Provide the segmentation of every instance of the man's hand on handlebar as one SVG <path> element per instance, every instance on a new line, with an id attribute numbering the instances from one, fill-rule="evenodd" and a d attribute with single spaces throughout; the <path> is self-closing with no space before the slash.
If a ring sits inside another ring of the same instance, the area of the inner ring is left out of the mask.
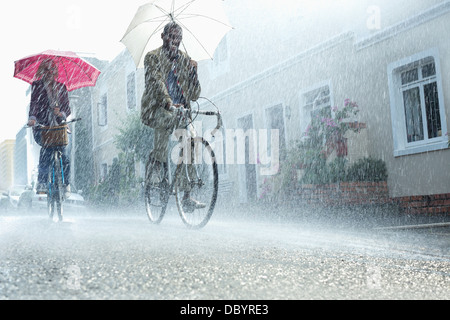
<path id="1" fill-rule="evenodd" d="M 27 124 L 29 127 L 34 127 L 36 123 L 36 120 L 30 119 Z"/>
<path id="2" fill-rule="evenodd" d="M 178 109 L 184 105 L 182 104 L 168 104 L 166 109 L 169 111 L 173 112 L 177 110 Z"/>

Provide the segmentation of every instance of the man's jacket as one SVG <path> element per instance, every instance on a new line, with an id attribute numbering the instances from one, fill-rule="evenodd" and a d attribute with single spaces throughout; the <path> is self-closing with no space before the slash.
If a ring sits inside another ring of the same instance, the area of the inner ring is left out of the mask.
<path id="1" fill-rule="evenodd" d="M 173 103 L 168 91 L 167 84 L 167 80 L 170 72 L 174 64 L 179 84 L 182 90 L 184 99 L 189 106 L 190 101 L 196 101 L 199 97 L 201 90 L 199 81 L 193 79 L 191 71 L 190 58 L 186 53 L 178 50 L 178 57 L 174 62 L 170 60 L 161 48 L 148 52 L 144 60 L 145 72 L 145 90 L 141 102 L 141 119 L 144 124 L 154 128 L 159 126 L 158 115 L 162 114 L 160 109 L 157 113 L 158 107 L 163 109 L 168 105 L 172 105 Z"/>

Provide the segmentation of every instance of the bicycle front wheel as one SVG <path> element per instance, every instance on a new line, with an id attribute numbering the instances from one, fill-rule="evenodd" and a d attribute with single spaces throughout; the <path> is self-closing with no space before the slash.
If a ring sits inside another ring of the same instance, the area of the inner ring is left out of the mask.
<path id="1" fill-rule="evenodd" d="M 218 191 L 218 169 L 214 153 L 208 142 L 202 138 L 198 137 L 192 139 L 191 146 L 187 153 L 190 155 L 182 157 L 185 160 L 178 164 L 175 175 L 176 182 L 175 187 L 176 204 L 182 220 L 189 228 L 199 229 L 205 226 L 212 216 L 216 203 Z"/>

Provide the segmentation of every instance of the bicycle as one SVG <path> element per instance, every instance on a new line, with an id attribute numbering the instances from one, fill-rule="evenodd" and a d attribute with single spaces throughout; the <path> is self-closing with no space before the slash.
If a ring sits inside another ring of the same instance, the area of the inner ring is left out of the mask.
<path id="1" fill-rule="evenodd" d="M 51 127 L 44 126 L 40 124 L 36 124 L 35 127 L 40 133 L 40 145 L 43 147 L 52 148 L 52 154 L 48 172 L 47 185 L 48 185 L 47 196 L 47 201 L 48 215 L 50 220 L 53 220 L 53 217 L 56 213 L 60 222 L 63 220 L 63 203 L 65 200 L 63 185 L 66 183 L 64 175 L 64 171 L 62 159 L 62 148 L 68 144 L 68 124 L 81 120 L 81 117 L 70 121 L 64 122 L 57 126 Z"/>
<path id="2" fill-rule="evenodd" d="M 178 158 L 175 162 L 176 168 L 172 175 L 170 171 L 169 161 L 158 168 L 155 166 L 155 162 L 150 163 L 145 181 L 144 193 L 146 212 L 151 223 L 160 224 L 166 212 L 170 196 L 174 195 L 178 211 L 183 222 L 188 228 L 199 229 L 205 226 L 213 215 L 218 193 L 218 168 L 214 152 L 208 142 L 202 137 L 197 137 L 191 119 L 192 114 L 217 117 L 217 125 L 211 133 L 212 137 L 222 127 L 222 119 L 219 111 L 208 111 L 192 110 L 182 106 L 176 109 L 178 113 L 178 128 L 186 129 L 182 138 L 185 142 L 178 152 Z M 187 187 L 190 191 L 190 195 L 197 200 L 205 204 L 205 208 L 193 208 L 183 204 L 183 195 Z"/>

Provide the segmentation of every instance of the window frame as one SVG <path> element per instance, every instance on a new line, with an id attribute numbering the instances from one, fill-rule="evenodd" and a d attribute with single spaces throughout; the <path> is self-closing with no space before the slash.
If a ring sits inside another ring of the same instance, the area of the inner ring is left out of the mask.
<path id="1" fill-rule="evenodd" d="M 321 110 L 325 108 L 330 108 L 331 115 L 332 113 L 333 115 L 334 98 L 332 85 L 331 80 L 328 80 L 314 85 L 310 87 L 306 88 L 300 92 L 300 124 L 301 134 L 300 138 L 303 139 L 305 138 L 305 133 L 312 120 L 313 113 L 317 113 Z M 307 97 L 315 92 L 319 93 L 324 88 L 328 89 L 328 93 L 329 103 L 325 105 L 323 103 L 319 105 L 319 109 L 315 103 L 318 96 L 311 103 L 307 103 Z M 309 108 L 310 104 L 312 108 Z"/>
<path id="2" fill-rule="evenodd" d="M 108 164 L 106 162 L 102 162 L 101 164 L 100 162 L 100 181 L 104 181 L 107 178 L 108 174 Z"/>
<path id="3" fill-rule="evenodd" d="M 132 111 L 137 110 L 137 80 L 136 71 L 132 71 L 127 74 L 126 79 L 126 85 L 127 107 L 127 111 Z M 132 99 L 134 103 L 134 104 L 135 105 L 130 107 L 130 99 Z M 132 78 L 132 81 L 129 80 Z M 130 82 L 132 82 L 131 86 Z M 132 89 L 132 93 L 130 89 Z"/>
<path id="4" fill-rule="evenodd" d="M 108 97 L 107 93 L 105 93 L 100 96 L 100 100 L 97 104 L 98 112 L 98 118 L 97 120 L 98 126 L 103 128 L 107 127 L 108 123 L 108 112 L 107 108 L 108 104 Z"/>
<path id="5" fill-rule="evenodd" d="M 279 142 L 279 146 L 280 150 L 284 149 L 288 145 L 287 132 L 287 122 L 285 110 L 287 105 L 283 102 L 277 102 L 279 103 L 274 103 L 264 108 L 264 126 L 267 130 L 267 140 L 268 138 L 267 150 L 268 154 L 272 155 L 271 154 L 272 147 L 270 142 L 272 141 L 271 132 L 272 129 L 280 129 Z M 281 128 L 272 128 L 273 113 L 277 114 L 277 110 L 280 116 L 279 120 L 281 120 Z"/>
<path id="6" fill-rule="evenodd" d="M 447 131 L 447 122 L 446 117 L 442 83 L 442 75 L 440 65 L 439 53 L 437 48 L 433 48 L 392 63 L 388 65 L 388 81 L 390 96 L 390 105 L 394 148 L 393 153 L 395 157 L 410 155 L 426 152 L 440 150 L 448 148 L 448 141 L 445 135 Z M 415 88 L 419 88 L 420 98 L 420 110 L 424 139 L 422 140 L 408 142 L 404 98 L 404 92 Z M 425 86 L 436 82 L 440 121 L 441 127 L 441 136 L 428 138 L 426 108 L 424 90 Z M 419 71 L 417 80 L 403 84 L 402 81 L 402 73 L 410 71 L 418 68 Z M 431 77 L 422 78 L 421 68 L 429 63 L 433 60 L 435 67 L 435 75 Z"/>

